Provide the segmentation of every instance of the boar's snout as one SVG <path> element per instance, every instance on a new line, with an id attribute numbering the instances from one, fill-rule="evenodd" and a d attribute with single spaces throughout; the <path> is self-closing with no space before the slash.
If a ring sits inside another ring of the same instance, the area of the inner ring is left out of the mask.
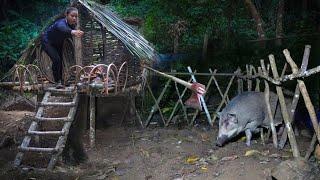
<path id="1" fill-rule="evenodd" d="M 217 138 L 217 140 L 216 145 L 220 147 L 222 147 L 227 140 L 228 136 L 224 135 L 220 136 Z"/>

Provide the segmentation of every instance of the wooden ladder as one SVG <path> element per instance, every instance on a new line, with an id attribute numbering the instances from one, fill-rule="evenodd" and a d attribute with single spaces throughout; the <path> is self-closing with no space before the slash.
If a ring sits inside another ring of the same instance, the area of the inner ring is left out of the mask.
<path id="1" fill-rule="evenodd" d="M 23 140 L 21 144 L 18 148 L 19 151 L 16 156 L 14 163 L 14 167 L 20 167 L 24 169 L 50 170 L 53 169 L 58 159 L 64 148 L 70 128 L 75 116 L 79 99 L 78 93 L 72 93 L 72 90 L 68 89 L 60 89 L 50 88 L 52 89 L 47 89 L 41 103 L 38 104 L 38 109 L 34 120 L 31 124 L 26 135 Z M 48 166 L 45 168 L 39 168 L 24 166 L 21 163 L 25 152 L 39 153 L 49 153 L 51 156 Z M 32 139 L 40 136 L 59 136 L 57 141 L 55 147 L 46 148 L 40 147 L 33 147 L 29 146 Z M 59 107 L 68 108 L 69 112 L 67 117 L 56 117 L 54 118 L 44 117 L 44 107 Z M 54 122 L 59 121 L 64 123 L 62 130 L 52 131 L 42 131 L 38 130 L 39 126 L 43 123 L 48 122 Z M 60 98 L 63 96 L 70 95 L 72 98 L 72 102 L 49 102 L 49 98 L 53 95 Z"/>

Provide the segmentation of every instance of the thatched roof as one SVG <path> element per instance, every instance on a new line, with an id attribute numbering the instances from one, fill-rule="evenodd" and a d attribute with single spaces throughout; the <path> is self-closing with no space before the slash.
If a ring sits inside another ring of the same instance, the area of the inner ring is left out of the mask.
<path id="1" fill-rule="evenodd" d="M 128 49 L 134 54 L 138 56 L 140 59 L 149 60 L 155 60 L 158 56 L 153 47 L 140 33 L 124 22 L 108 8 L 92 1 L 82 0 L 78 1 L 84 6 L 95 16 L 92 17 L 99 22 L 109 31 L 125 44 Z"/>

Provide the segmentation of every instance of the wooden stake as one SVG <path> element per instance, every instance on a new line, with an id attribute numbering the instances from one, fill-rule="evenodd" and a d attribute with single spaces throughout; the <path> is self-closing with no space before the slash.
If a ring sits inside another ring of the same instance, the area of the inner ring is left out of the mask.
<path id="1" fill-rule="evenodd" d="M 251 75 L 252 75 L 250 70 L 249 65 L 246 65 L 246 70 L 248 79 L 247 80 L 247 91 L 251 91 L 252 89 L 252 84 Z"/>
<path id="2" fill-rule="evenodd" d="M 153 114 L 159 110 L 160 116 L 161 116 L 164 123 L 165 124 L 163 116 L 159 106 L 159 104 L 162 99 L 164 95 L 164 94 L 169 86 L 169 85 L 171 81 L 171 79 L 170 79 L 166 82 L 165 86 L 162 91 L 158 98 L 156 100 L 151 89 L 148 83 L 149 82 L 145 82 L 147 83 L 148 92 L 149 91 L 155 103 L 152 107 L 145 124 L 145 126 L 146 128 L 149 124 L 152 118 Z"/>
<path id="3" fill-rule="evenodd" d="M 226 99 L 223 99 L 223 94 L 219 85 L 217 81 L 217 80 L 214 75 L 217 70 L 216 69 L 213 73 L 211 69 L 208 70 L 212 73 L 212 77 L 218 91 L 221 97 L 226 105 L 229 103 L 229 98 L 227 94 Z"/>
<path id="4" fill-rule="evenodd" d="M 255 89 L 256 92 L 260 92 L 260 79 L 258 78 L 254 79 L 256 80 L 256 84 Z M 258 73 L 255 69 L 254 66 L 250 65 L 250 70 L 254 72 L 254 75 L 258 75 L 259 73 L 259 68 L 261 67 L 258 67 Z"/>
<path id="5" fill-rule="evenodd" d="M 300 152 L 299 152 L 297 144 L 290 121 L 289 113 L 288 113 L 286 105 L 285 100 L 282 89 L 280 86 L 276 86 L 276 89 L 280 103 L 282 115 L 287 129 L 290 143 L 292 151 L 293 151 L 293 157 L 300 157 Z M 271 66 L 272 72 L 275 79 L 279 79 L 279 75 L 277 69 L 274 57 L 273 55 L 269 55 L 269 59 Z"/>
<path id="6" fill-rule="evenodd" d="M 304 158 L 306 161 L 309 160 L 310 155 L 311 155 L 314 150 L 317 139 L 316 134 L 314 134 L 311 141 L 308 149 L 306 153 Z"/>
<path id="7" fill-rule="evenodd" d="M 89 99 L 90 103 L 90 130 L 89 134 L 90 140 L 90 147 L 93 148 L 95 147 L 95 132 L 96 110 L 96 97 L 92 94 L 90 94 L 90 101 Z"/>
<path id="8" fill-rule="evenodd" d="M 230 80 L 225 92 L 223 97 L 218 107 L 214 113 L 213 114 L 212 123 L 214 123 L 217 117 L 217 114 L 221 109 L 224 103 L 224 99 L 226 99 L 227 95 L 232 84 L 235 77 L 236 76 L 232 76 L 232 78 Z M 236 72 L 238 73 L 239 72 L 239 68 Z"/>
<path id="9" fill-rule="evenodd" d="M 179 102 L 178 100 L 175 104 L 175 105 L 170 115 L 170 116 L 167 121 L 166 126 L 168 126 L 172 119 L 178 107 L 179 103 Z M 181 94 L 181 98 L 183 98 L 187 90 L 187 87 L 185 87 Z M 192 78 L 191 78 L 188 80 L 189 84 L 192 80 Z M 196 73 L 196 70 L 195 71 Z"/>
<path id="10" fill-rule="evenodd" d="M 74 53 L 77 66 L 78 65 L 82 65 L 83 64 L 82 60 L 83 62 L 82 53 L 82 42 L 81 38 L 79 38 L 74 36 Z M 76 29 L 78 29 L 78 31 L 81 27 L 80 26 L 80 17 L 78 17 L 77 20 L 77 25 Z M 80 12 L 79 15 L 81 14 Z"/>
<path id="11" fill-rule="evenodd" d="M 271 109 L 270 100 L 270 91 L 268 82 L 265 80 L 264 79 L 265 87 L 264 93 L 265 97 L 265 101 L 267 106 L 268 117 L 270 121 L 270 128 L 272 132 L 272 136 L 273 142 L 274 147 L 277 148 L 278 146 L 277 134 L 274 123 L 273 114 Z M 264 60 L 260 60 L 261 68 L 264 75 L 267 76 L 269 75 L 266 69 L 265 65 Z"/>
<path id="12" fill-rule="evenodd" d="M 241 94 L 243 91 L 243 79 L 240 77 L 239 76 L 237 80 L 238 88 L 238 94 Z M 238 66 L 239 73 L 241 74 L 241 70 Z"/>
<path id="13" fill-rule="evenodd" d="M 179 89 L 176 82 L 174 82 L 176 91 L 178 96 L 178 101 L 181 105 L 183 111 L 184 117 L 186 121 L 187 123 L 188 121 L 186 109 L 183 103 L 181 94 L 180 93 Z"/>
<path id="14" fill-rule="evenodd" d="M 290 112 L 291 119 L 294 120 L 294 115 L 298 102 L 300 95 L 300 91 L 299 86 L 297 83 L 294 96 L 292 102 Z M 310 52 L 310 48 L 312 48 L 308 45 L 306 45 L 305 48 L 304 52 L 303 59 L 300 70 L 302 72 L 306 71 L 308 64 Z M 281 137 L 279 144 L 279 148 L 282 149 L 283 149 L 287 140 L 287 131 L 285 128 L 284 131 Z"/>
<path id="15" fill-rule="evenodd" d="M 320 142 L 320 131 L 319 126 L 316 115 L 314 107 L 312 103 L 306 87 L 304 82 L 301 80 L 297 80 L 299 87 L 300 90 L 302 95 L 307 109 L 313 125 L 318 141 Z M 298 69 L 297 66 L 290 56 L 290 53 L 286 48 L 283 52 L 285 56 L 287 61 L 291 67 L 294 75 L 298 73 Z M 289 139 L 290 141 L 290 136 Z"/>
<path id="16" fill-rule="evenodd" d="M 200 111 L 197 109 L 194 114 L 189 124 L 189 126 L 192 126 L 196 118 Z M 208 92 L 208 90 L 211 84 L 214 77 L 215 76 L 211 76 L 206 86 L 206 92 Z M 216 73 L 217 70 L 216 69 L 213 73 Z M 212 73 L 212 72 L 210 68 L 210 73 Z M 205 93 L 204 98 L 206 95 Z"/>
<path id="17" fill-rule="evenodd" d="M 200 101 L 202 105 L 202 107 L 206 114 L 208 122 L 210 126 L 213 126 L 213 123 L 209 112 L 207 108 L 206 103 L 203 96 L 200 96 Z M 193 72 L 190 66 L 187 67 L 187 68 L 189 72 L 190 74 L 191 72 L 191 77 L 193 82 L 195 83 L 197 82 L 194 75 L 192 74 Z"/>

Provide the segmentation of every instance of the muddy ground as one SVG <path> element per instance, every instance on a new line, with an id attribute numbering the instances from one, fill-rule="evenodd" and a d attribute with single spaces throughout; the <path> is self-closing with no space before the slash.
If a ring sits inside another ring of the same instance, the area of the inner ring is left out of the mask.
<path id="1" fill-rule="evenodd" d="M 66 165 L 60 161 L 57 165 L 54 172 L 39 173 L 37 172 L 23 172 L 12 168 L 11 165 L 14 159 L 23 136 L 31 121 L 28 117 L 33 115 L 34 112 L 26 111 L 14 111 L 12 108 L 8 111 L 0 110 L 0 117 L 1 137 L 10 137 L 8 144 L 0 148 L 0 179 L 151 179 L 212 179 L 231 180 L 235 179 L 242 180 L 262 180 L 267 179 L 270 175 L 271 169 L 283 161 L 292 158 L 292 154 L 288 145 L 281 151 L 273 148 L 272 142 L 268 141 L 266 145 L 262 145 L 259 135 L 255 136 L 251 147 L 247 147 L 241 137 L 221 148 L 215 146 L 215 139 L 217 135 L 217 127 L 208 130 L 205 124 L 193 128 L 172 126 L 165 128 L 155 126 L 145 129 L 143 129 L 133 126 L 129 123 L 121 126 L 115 125 L 97 129 L 96 134 L 96 148 L 90 150 L 89 145 L 88 130 L 84 137 L 85 147 L 89 157 L 88 161 L 82 164 L 75 166 Z M 301 136 L 297 138 L 301 153 L 304 154 L 310 142 L 310 138 Z M 33 162 L 41 164 L 41 161 L 34 159 Z"/>

